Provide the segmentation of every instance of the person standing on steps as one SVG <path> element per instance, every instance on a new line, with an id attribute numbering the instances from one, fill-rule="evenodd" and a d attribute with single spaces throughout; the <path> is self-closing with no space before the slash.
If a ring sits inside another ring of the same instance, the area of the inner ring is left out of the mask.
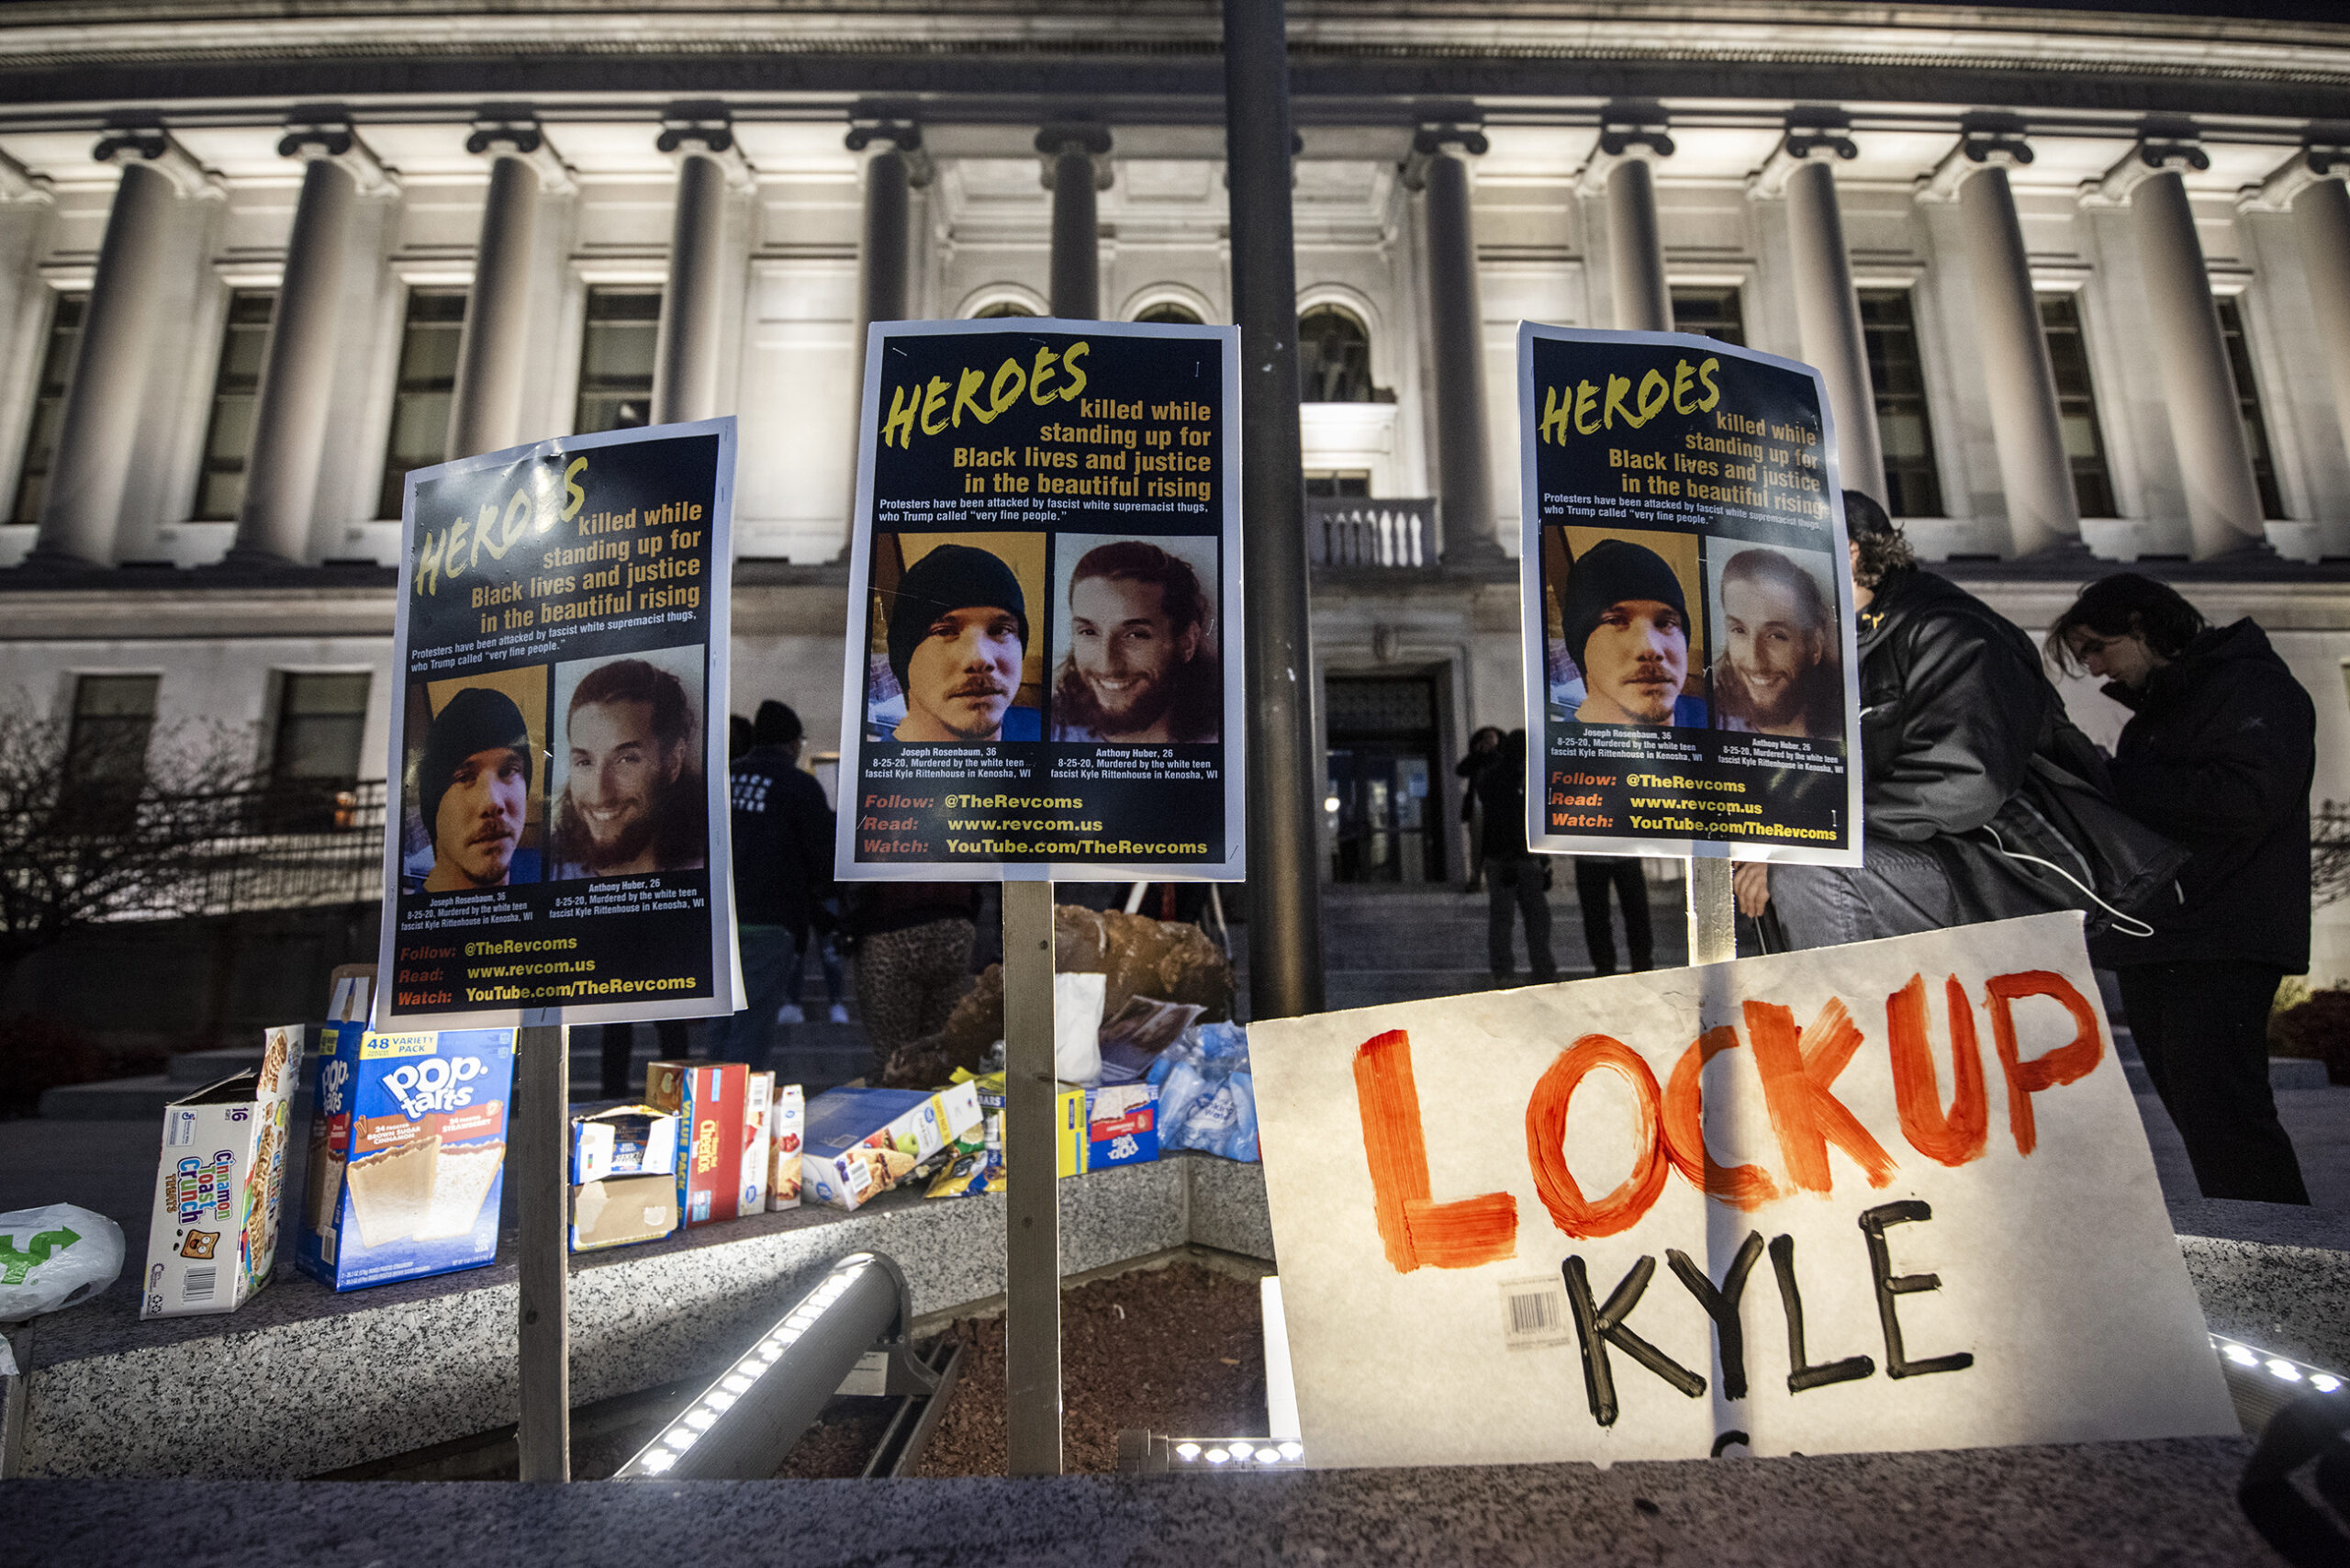
<path id="1" fill-rule="evenodd" d="M 1575 878 L 1586 943 L 1595 977 L 1617 973 L 1616 952 L 1608 899 L 1611 887 L 1621 903 L 1630 972 L 1639 972 L 1653 969 L 1653 934 L 1643 868 L 1638 857 L 1578 856 L 1575 860 Z"/>
<path id="2" fill-rule="evenodd" d="M 1477 729 L 1471 737 L 1469 751 L 1456 766 L 1456 775 L 1463 780 L 1461 820 L 1468 829 L 1470 870 L 1462 891 L 1473 895 L 1484 880 L 1483 821 L 1476 780 L 1494 759 L 1503 743 L 1504 734 L 1499 728 L 1488 725 Z"/>
<path id="3" fill-rule="evenodd" d="M 797 766 L 803 732 L 798 714 L 783 702 L 763 700 L 754 720 L 753 745 L 731 768 L 730 781 L 735 898 L 745 1003 L 725 1022 L 712 1054 L 717 1059 L 747 1062 L 754 1072 L 766 1068 L 777 1019 L 800 968 L 817 903 L 830 890 L 834 817 L 819 782 Z"/>
<path id="4" fill-rule="evenodd" d="M 2158 1095 L 2180 1133 L 2204 1197 L 2301 1204 L 2311 1202 L 2291 1139 L 2279 1122 L 2268 1075 L 2266 1025 L 2282 976 L 2308 971 L 2311 938 L 2310 796 L 2316 760 L 2312 700 L 2249 617 L 2215 629 L 2173 588 L 2135 573 L 2117 573 L 2093 583 L 2056 622 L 2044 644 L 2051 660 L 2076 673 L 2105 678 L 2104 694 L 2131 711 L 2110 766 L 2115 800 L 2123 810 L 2189 850 L 2176 896 L 2146 913 L 2154 935 L 2136 941 L 2092 943 L 2093 955 L 2115 969 L 2131 1030 Z"/>
<path id="5" fill-rule="evenodd" d="M 1489 955 L 1491 973 L 1496 987 L 1512 983 L 1515 978 L 1514 925 L 1522 919 L 1529 971 L 1534 983 L 1550 983 L 1558 978 L 1550 944 L 1551 917 L 1547 897 L 1551 875 L 1550 857 L 1532 854 L 1528 846 L 1526 790 L 1528 734 L 1520 728 L 1505 735 L 1488 765 L 1476 777 L 1475 785 L 1483 816 L 1483 847 L 1489 903 Z"/>

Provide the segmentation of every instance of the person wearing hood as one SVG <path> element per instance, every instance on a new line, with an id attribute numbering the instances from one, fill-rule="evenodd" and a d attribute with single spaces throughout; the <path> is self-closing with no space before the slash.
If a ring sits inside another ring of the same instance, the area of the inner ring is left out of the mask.
<path id="1" fill-rule="evenodd" d="M 2160 902 L 2143 915 L 2154 928 L 2115 969 L 2132 1036 L 2157 1092 L 2181 1135 L 2204 1197 L 2306 1204 L 2310 1200 L 2293 1147 L 2277 1114 L 2267 1072 L 2266 1022 L 2283 975 L 2307 972 L 2311 940 L 2310 795 L 2315 768 L 2314 703 L 2252 619 L 2215 629 L 2174 588 L 2136 573 L 2119 573 L 2092 583 L 2055 622 L 2044 644 L 2051 658 L 2075 673 L 2105 678 L 2104 693 L 2132 712 L 2119 739 L 2110 770 L 2117 804 L 2190 851 L 2173 901 Z"/>

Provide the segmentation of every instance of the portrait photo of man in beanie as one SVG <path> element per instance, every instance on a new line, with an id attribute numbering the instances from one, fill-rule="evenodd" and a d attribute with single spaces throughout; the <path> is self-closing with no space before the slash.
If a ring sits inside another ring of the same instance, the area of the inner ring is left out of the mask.
<path id="1" fill-rule="evenodd" d="M 467 685 L 447 697 L 424 730 L 420 747 L 413 747 L 411 800 L 430 846 L 429 866 L 409 891 L 469 891 L 537 879 L 536 854 L 522 856 L 539 749 L 520 707 L 509 694 L 490 685 Z"/>
<path id="2" fill-rule="evenodd" d="M 1620 537 L 1603 537 L 1573 555 L 1557 592 L 1563 649 L 1583 675 L 1583 696 L 1572 716 L 1583 723 L 1651 726 L 1703 726 L 1707 705 L 1686 690 L 1691 663 L 1692 624 L 1684 577 L 1657 549 Z M 1662 547 L 1685 543 L 1694 557 L 1694 541 L 1657 534 Z"/>
<path id="3" fill-rule="evenodd" d="M 920 744 L 970 744 L 1041 739 L 1042 717 L 1035 706 L 1019 706 L 1030 639 L 1029 596 L 1013 566 L 994 551 L 962 543 L 941 543 L 923 552 L 889 582 L 877 573 L 876 591 L 886 625 L 888 670 L 897 688 L 896 696 L 883 695 L 869 707 L 868 733 L 872 738 Z M 878 536 L 876 552 L 913 554 L 903 536 Z"/>

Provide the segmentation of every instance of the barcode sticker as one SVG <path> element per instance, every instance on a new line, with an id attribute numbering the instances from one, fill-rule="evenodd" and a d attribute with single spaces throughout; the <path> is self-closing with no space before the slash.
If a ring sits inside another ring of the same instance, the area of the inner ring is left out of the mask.
<path id="1" fill-rule="evenodd" d="M 1500 1287 L 1505 1346 L 1510 1350 L 1528 1349 L 1567 1342 L 1571 1336 L 1563 1285 L 1558 1279 L 1534 1279 L 1503 1282 Z"/>
<path id="2" fill-rule="evenodd" d="M 188 1269 L 183 1276 L 182 1299 L 184 1304 L 200 1304 L 212 1302 L 216 1293 L 218 1267 L 214 1266 L 199 1269 Z"/>

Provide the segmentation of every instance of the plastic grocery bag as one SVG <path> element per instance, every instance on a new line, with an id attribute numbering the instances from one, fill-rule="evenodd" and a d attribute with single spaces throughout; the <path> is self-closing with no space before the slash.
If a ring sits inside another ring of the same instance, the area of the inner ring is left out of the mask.
<path id="1" fill-rule="evenodd" d="M 1147 1078 L 1160 1088 L 1158 1128 L 1161 1151 L 1197 1149 L 1238 1161 L 1254 1162 L 1259 1159 L 1257 1118 L 1245 1030 L 1237 1024 L 1213 1024 L 1186 1030 L 1181 1039 L 1158 1056 Z"/>
<path id="2" fill-rule="evenodd" d="M 124 1238 L 116 1222 L 92 1211 L 65 1204 L 0 1213 L 0 1324 L 17 1323 L 84 1301 L 102 1292 L 119 1276 L 125 1258 Z"/>
<path id="3" fill-rule="evenodd" d="M 1058 973 L 1055 974 L 1055 1074 L 1061 1082 L 1091 1085 L 1100 1081 L 1102 1066 L 1099 1044 L 1106 998 L 1106 977 L 1099 973 Z"/>

